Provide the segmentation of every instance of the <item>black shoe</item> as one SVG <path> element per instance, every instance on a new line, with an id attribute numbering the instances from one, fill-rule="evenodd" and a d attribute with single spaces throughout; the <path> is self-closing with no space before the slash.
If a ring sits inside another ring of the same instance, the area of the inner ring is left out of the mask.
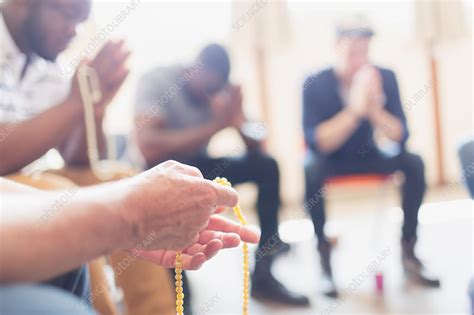
<path id="1" fill-rule="evenodd" d="M 428 270 L 416 256 L 414 250 L 416 238 L 409 240 L 402 240 L 401 244 L 402 252 L 402 263 L 405 273 L 408 277 L 425 286 L 430 287 L 436 288 L 440 287 L 440 280 Z"/>
<path id="2" fill-rule="evenodd" d="M 321 293 L 328 297 L 333 298 L 338 298 L 338 292 L 333 279 L 331 264 L 330 259 L 331 261 L 331 246 L 329 242 L 325 241 L 318 241 L 318 251 L 320 255 L 321 269 L 321 277 L 319 282 L 319 286 Z"/>
<path id="3" fill-rule="evenodd" d="M 251 296 L 257 300 L 268 301 L 295 306 L 309 306 L 309 299 L 305 296 L 301 294 L 291 291 L 286 288 L 277 280 L 272 276 L 270 272 L 268 272 L 261 274 L 252 274 Z"/>

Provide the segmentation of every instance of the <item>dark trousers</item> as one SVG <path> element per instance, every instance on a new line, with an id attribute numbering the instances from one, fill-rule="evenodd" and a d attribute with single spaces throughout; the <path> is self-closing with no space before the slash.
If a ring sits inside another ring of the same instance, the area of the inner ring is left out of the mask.
<path id="1" fill-rule="evenodd" d="M 280 188 L 280 180 L 279 171 L 277 163 L 272 157 L 259 153 L 250 153 L 242 156 L 236 157 L 212 158 L 208 156 L 199 156 L 185 162 L 200 169 L 204 177 L 208 179 L 213 179 L 216 177 L 225 177 L 234 185 L 250 182 L 255 183 L 258 187 L 258 193 L 257 208 L 261 231 L 260 247 L 277 234 L 278 230 L 278 211 L 280 204 L 279 194 Z"/>
<path id="2" fill-rule="evenodd" d="M 306 188 L 305 197 L 305 206 L 311 215 L 317 237 L 324 241 L 325 209 L 324 183 L 328 177 L 342 175 L 373 173 L 388 174 L 398 171 L 402 172 L 405 178 L 404 182 L 401 188 L 402 200 L 402 206 L 404 213 L 404 221 L 402 229 L 402 239 L 409 240 L 416 238 L 416 232 L 418 221 L 418 213 L 426 188 L 424 172 L 424 165 L 420 156 L 407 152 L 403 152 L 399 155 L 395 157 L 385 157 L 378 153 L 374 153 L 366 156 L 349 159 L 333 159 L 326 157 L 321 157 L 311 152 L 307 154 L 305 162 L 305 184 Z"/>

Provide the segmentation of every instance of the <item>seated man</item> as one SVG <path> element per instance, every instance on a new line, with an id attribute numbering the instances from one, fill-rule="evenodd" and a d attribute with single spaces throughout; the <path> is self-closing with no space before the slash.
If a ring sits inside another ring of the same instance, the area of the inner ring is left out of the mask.
<path id="1" fill-rule="evenodd" d="M 406 271 L 424 284 L 430 286 L 439 286 L 439 280 L 429 274 L 416 256 L 414 249 L 417 238 L 418 213 L 425 190 L 424 166 L 420 156 L 405 151 L 405 143 L 408 137 L 407 123 L 402 108 L 396 78 L 392 71 L 376 67 L 370 64 L 368 59 L 369 45 L 373 32 L 369 25 L 357 20 L 355 25 L 351 21 L 339 25 L 337 34 L 338 38 L 335 49 L 335 65 L 307 78 L 303 88 L 303 124 L 306 144 L 309 148 L 305 165 L 306 189 L 305 197 L 318 239 L 318 247 L 322 268 L 321 291 L 331 297 L 337 297 L 337 291 L 333 281 L 330 260 L 331 247 L 324 233 L 325 211 L 323 187 L 326 179 L 331 176 L 348 174 L 375 173 L 389 174 L 401 170 L 405 178 L 402 188 L 402 206 L 404 213 L 404 222 L 402 230 L 402 262 Z M 391 155 L 379 151 L 373 135 L 376 130 L 389 142 L 398 149 L 398 153 L 392 149 Z M 318 202 L 312 202 L 316 193 L 318 197 Z"/>
<path id="2" fill-rule="evenodd" d="M 0 231 L 1 266 L 0 271 L 0 313 L 12 315 L 31 314 L 92 314 L 86 300 L 74 297 L 74 286 L 69 290 L 60 290 L 51 286 L 39 286 L 32 284 L 66 273 L 91 260 L 118 250 L 127 250 L 136 258 L 145 259 L 167 268 L 174 268 L 177 249 L 183 252 L 182 262 L 184 269 L 197 269 L 221 249 L 239 246 L 240 240 L 257 244 L 259 238 L 257 233 L 214 214 L 217 208 L 234 206 L 238 199 L 235 191 L 204 179 L 196 168 L 173 162 L 166 162 L 133 178 L 109 184 L 76 190 L 74 197 L 65 203 L 59 214 L 50 216 L 47 220 L 41 220 L 45 209 L 65 194 L 61 191 L 47 192 L 37 190 L 0 178 L 0 189 L 2 196 Z"/>
<path id="3" fill-rule="evenodd" d="M 258 257 L 252 279 L 252 297 L 261 298 L 294 305 L 307 305 L 309 300 L 305 297 L 289 291 L 273 277 L 270 270 L 273 258 L 277 253 L 288 249 L 288 245 L 281 242 L 278 235 L 278 218 L 280 182 L 278 166 L 275 160 L 261 151 L 257 142 L 251 139 L 258 131 L 249 137 L 240 132 L 244 140 L 248 145 L 246 154 L 239 157 L 211 158 L 206 152 L 207 145 L 212 136 L 226 127 L 233 127 L 240 131 L 245 121 L 242 109 L 242 99 L 240 88 L 229 84 L 230 61 L 226 49 L 216 44 L 211 44 L 203 49 L 193 65 L 187 66 L 178 65 L 165 68 L 157 68 L 144 75 L 139 83 L 137 95 L 135 115 L 135 134 L 136 142 L 148 168 L 168 159 L 173 159 L 198 167 L 208 179 L 218 176 L 225 177 L 235 184 L 250 182 L 256 183 L 258 187 L 258 198 L 257 207 L 262 233 L 259 249 L 269 254 Z"/>
<path id="4" fill-rule="evenodd" d="M 0 168 L 0 175 L 6 175 L 20 170 L 27 165 L 36 160 L 52 148 L 59 148 L 66 164 L 75 166 L 88 164 L 84 127 L 83 106 L 76 80 L 68 80 L 67 73 L 62 73 L 55 61 L 60 53 L 65 50 L 76 34 L 76 27 L 88 17 L 90 9 L 90 0 L 72 1 L 29 1 L 7 0 L 1 6 L 0 31 L 2 36 L 0 58 L 0 63 L 3 74 L 0 78 L 0 109 L 1 113 L 0 128 L 3 140 L 0 144 L 0 153 L 2 157 Z M 96 106 L 95 112 L 97 121 L 99 146 L 103 154 L 105 139 L 101 128 L 106 108 L 128 75 L 128 70 L 125 64 L 129 54 L 122 42 L 108 42 L 93 60 L 87 63 L 96 70 L 99 77 L 102 99 Z"/>

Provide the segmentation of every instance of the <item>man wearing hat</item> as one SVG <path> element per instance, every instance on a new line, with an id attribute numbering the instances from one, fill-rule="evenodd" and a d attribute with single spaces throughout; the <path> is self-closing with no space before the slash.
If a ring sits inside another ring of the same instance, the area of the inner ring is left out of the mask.
<path id="1" fill-rule="evenodd" d="M 425 286 L 439 287 L 440 283 L 424 266 L 417 257 L 414 250 L 417 239 L 418 212 L 426 189 L 423 160 L 418 155 L 408 152 L 405 145 L 409 135 L 406 118 L 402 108 L 397 81 L 394 73 L 390 70 L 374 66 L 369 59 L 369 48 L 371 39 L 374 34 L 373 30 L 363 17 L 355 17 L 342 22 L 337 28 L 337 39 L 335 47 L 335 61 L 334 65 L 308 77 L 303 85 L 303 127 L 308 150 L 305 162 L 306 191 L 305 196 L 307 208 L 311 215 L 318 240 L 318 247 L 322 268 L 321 289 L 324 294 L 331 297 L 337 297 L 338 293 L 333 280 L 331 264 L 331 247 L 324 234 L 325 216 L 324 193 L 324 182 L 329 176 L 369 173 L 388 174 L 398 171 L 404 174 L 404 182 L 401 188 L 404 217 L 401 240 L 402 262 L 405 272 Z M 316 194 L 318 194 L 317 202 L 312 202 Z"/>

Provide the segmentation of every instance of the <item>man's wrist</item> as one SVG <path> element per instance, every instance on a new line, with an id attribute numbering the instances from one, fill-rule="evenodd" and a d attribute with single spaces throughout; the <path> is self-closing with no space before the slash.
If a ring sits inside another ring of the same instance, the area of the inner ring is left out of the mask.
<path id="1" fill-rule="evenodd" d="M 346 114 L 347 112 L 352 119 L 353 119 L 354 123 L 359 123 L 364 117 L 360 113 L 350 106 L 348 106 L 344 109 L 346 109 Z"/>
<path id="2" fill-rule="evenodd" d="M 104 231 L 104 238 L 103 243 L 105 253 L 110 253 L 119 249 L 126 249 L 132 247 L 134 243 L 133 228 L 126 216 L 124 207 L 123 193 L 120 188 L 121 182 L 117 182 L 113 184 L 105 186 L 96 186 L 90 194 L 89 201 L 92 206 L 91 208 L 95 209 L 94 213 L 95 221 L 103 223 L 101 224 Z M 109 193 L 109 189 L 113 189 L 114 193 Z M 109 198 L 105 198 L 104 196 L 109 196 Z M 87 194 L 87 190 L 83 192 Z"/>
<path id="3" fill-rule="evenodd" d="M 376 122 L 383 112 L 383 108 L 375 106 L 373 106 L 369 112 L 368 117 L 369 121 L 372 123 L 376 123 Z"/>

